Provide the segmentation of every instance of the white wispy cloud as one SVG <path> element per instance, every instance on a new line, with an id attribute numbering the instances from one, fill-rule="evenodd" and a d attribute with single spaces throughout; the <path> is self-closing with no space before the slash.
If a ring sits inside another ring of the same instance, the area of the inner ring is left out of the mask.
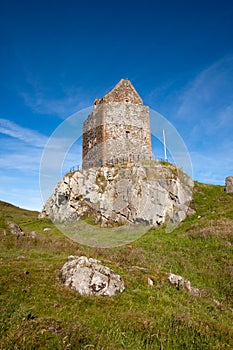
<path id="1" fill-rule="evenodd" d="M 80 141 L 74 144 L 75 138 L 75 131 L 72 135 L 68 132 L 75 129 L 72 125 L 68 128 L 66 123 L 62 129 L 54 137 L 50 138 L 35 131 L 21 126 L 6 119 L 0 119 L 0 135 L 1 143 L 0 162 L 1 166 L 0 173 L 1 180 L 0 189 L 0 199 L 11 202 L 16 205 L 30 209 L 34 209 L 41 210 L 42 205 L 41 196 L 44 191 L 42 187 L 46 185 L 41 179 L 41 161 L 47 148 L 47 159 L 43 162 L 45 174 L 51 174 L 50 187 L 43 199 L 46 200 L 53 190 L 56 184 L 65 173 L 69 171 L 71 167 L 81 165 L 81 146 Z M 56 170 L 60 168 L 60 173 Z"/>
<path id="2" fill-rule="evenodd" d="M 0 171 L 1 178 L 0 191 L 0 199 L 4 201 L 9 202 L 17 206 L 32 210 L 41 210 L 42 206 L 42 201 L 40 193 L 38 189 L 38 177 L 34 176 L 32 177 L 24 176 L 16 171 L 9 173 L 3 172 Z"/>
<path id="3" fill-rule="evenodd" d="M 232 128 L 233 96 L 233 56 L 228 56 L 211 65 L 199 73 L 194 80 L 190 82 L 179 96 L 180 105 L 176 113 L 176 118 L 184 120 L 194 126 L 199 126 L 199 130 L 203 129 L 206 134 L 212 134 L 219 130 L 219 128 Z"/>
<path id="4" fill-rule="evenodd" d="M 215 127 L 220 128 L 224 127 L 228 125 L 228 126 L 230 125 L 231 127 L 233 116 L 233 100 L 232 103 L 230 103 L 218 113 L 218 120 L 215 126 Z M 233 92 L 232 94 L 232 101 L 233 99 Z"/>
<path id="5" fill-rule="evenodd" d="M 232 175 L 233 163 L 233 158 L 226 153 L 224 149 L 220 149 L 215 152 L 211 151 L 212 152 L 202 152 L 197 150 L 190 153 L 194 167 L 194 179 L 200 181 L 204 183 L 225 185 L 225 178 L 230 175 Z"/>
<path id="6" fill-rule="evenodd" d="M 32 145 L 35 147 L 40 147 L 38 148 L 44 147 L 47 141 L 47 137 L 41 134 L 36 131 L 26 128 L 24 128 L 13 122 L 9 120 L 0 118 L 0 133 L 15 138 L 24 142 Z"/>
<path id="7" fill-rule="evenodd" d="M 1 180 L 0 187 L 0 199 L 24 208 L 36 210 L 41 210 L 42 206 L 42 203 L 39 186 L 39 168 L 41 153 L 38 148 L 26 147 L 21 147 L 20 142 L 15 142 L 15 150 L 12 149 L 9 154 L 5 148 L 3 151 L 4 153 L 0 155 L 0 165 L 1 163 L 0 176 Z"/>
<path id="8" fill-rule="evenodd" d="M 52 115 L 57 116 L 61 118 L 67 118 L 72 114 L 88 106 L 92 105 L 93 101 L 87 94 L 83 93 L 81 87 L 66 87 L 58 86 L 56 90 L 60 91 L 59 96 L 54 96 L 54 91 L 48 88 L 43 86 L 38 80 L 28 79 L 29 88 L 28 91 L 20 92 L 26 106 L 30 108 L 34 112 L 40 114 Z"/>
<path id="9" fill-rule="evenodd" d="M 1 180 L 0 189 L 0 198 L 18 206 L 30 209 L 41 209 L 42 203 L 39 188 L 39 168 L 41 156 L 45 145 L 47 141 L 47 137 L 34 130 L 27 128 L 25 128 L 7 119 L 0 119 L 0 137 L 1 145 L 0 162 L 1 166 L 0 173 Z"/>
<path id="10" fill-rule="evenodd" d="M 163 100 L 161 107 L 182 137 L 190 153 L 193 166 L 194 178 L 207 183 L 224 184 L 225 176 L 232 175 L 233 169 L 233 162 L 232 158 L 233 146 L 233 122 L 233 56 L 228 56 L 220 59 L 197 73 L 196 76 L 192 74 L 189 82 L 182 86 L 177 80 L 171 90 L 169 84 L 164 86 L 159 90 L 155 90 L 148 96 L 148 100 L 155 98 L 155 100 L 161 96 Z M 167 133 L 168 142 L 172 137 Z M 156 124 L 156 130 L 160 127 Z"/>
<path id="11" fill-rule="evenodd" d="M 183 134 L 191 153 L 191 157 L 194 171 L 194 178 L 207 183 L 224 184 L 226 176 L 232 175 L 233 167 L 233 160 L 231 156 L 233 151 L 233 138 L 232 140 L 233 128 L 233 56 L 229 56 L 223 58 L 209 66 L 198 74 L 194 80 L 190 81 L 180 94 L 179 99 L 180 104 L 175 115 L 176 122 L 185 133 Z"/>

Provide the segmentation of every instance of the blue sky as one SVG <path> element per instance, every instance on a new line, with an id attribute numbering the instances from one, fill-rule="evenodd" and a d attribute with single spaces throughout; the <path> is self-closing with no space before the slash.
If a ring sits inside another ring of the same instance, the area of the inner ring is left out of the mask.
<path id="1" fill-rule="evenodd" d="M 101 97 L 122 78 L 129 78 L 143 99 L 144 103 L 164 116 L 178 131 L 187 146 L 192 162 L 194 179 L 205 183 L 224 184 L 225 177 L 233 174 L 233 20 L 233 4 L 231 0 L 213 1 L 200 0 L 190 1 L 166 1 L 148 0 L 140 1 L 120 0 L 116 2 L 109 0 L 90 1 L 68 0 L 32 1 L 0 0 L 0 72 L 1 76 L 0 83 L 0 162 L 0 199 L 22 207 L 40 210 L 42 206 L 39 182 L 40 161 L 44 148 L 53 132 L 66 118 L 83 108 L 91 106 L 96 97 Z M 80 162 L 80 147 L 73 145 L 64 164 L 64 169 Z M 153 150 L 156 157 L 162 157 L 160 148 Z"/>

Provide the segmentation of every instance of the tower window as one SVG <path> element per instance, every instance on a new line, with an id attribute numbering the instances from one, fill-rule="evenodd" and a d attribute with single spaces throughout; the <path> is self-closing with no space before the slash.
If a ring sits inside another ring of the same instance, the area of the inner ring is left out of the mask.
<path id="1" fill-rule="evenodd" d="M 126 138 L 129 138 L 130 131 L 126 131 Z"/>
<path id="2" fill-rule="evenodd" d="M 125 102 L 128 103 L 129 101 L 130 100 L 126 99 Z"/>

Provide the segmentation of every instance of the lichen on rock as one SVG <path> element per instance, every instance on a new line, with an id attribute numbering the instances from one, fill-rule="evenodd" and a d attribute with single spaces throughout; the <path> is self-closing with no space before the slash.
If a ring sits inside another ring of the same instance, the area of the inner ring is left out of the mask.
<path id="1" fill-rule="evenodd" d="M 97 295 L 114 296 L 118 292 L 122 293 L 125 289 L 124 282 L 121 276 L 108 267 L 102 265 L 100 261 L 92 258 L 88 258 L 85 256 L 77 257 L 79 256 L 70 256 L 69 261 L 64 264 L 60 271 L 60 278 L 64 285 L 69 287 L 77 291 L 81 295 Z"/>

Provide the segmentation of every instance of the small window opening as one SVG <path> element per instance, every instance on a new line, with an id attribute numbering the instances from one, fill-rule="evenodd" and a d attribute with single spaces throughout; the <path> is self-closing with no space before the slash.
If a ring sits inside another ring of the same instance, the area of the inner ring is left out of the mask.
<path id="1" fill-rule="evenodd" d="M 125 102 L 128 103 L 129 101 L 130 100 L 126 99 Z"/>
<path id="2" fill-rule="evenodd" d="M 129 138 L 130 131 L 126 131 L 126 138 Z"/>

